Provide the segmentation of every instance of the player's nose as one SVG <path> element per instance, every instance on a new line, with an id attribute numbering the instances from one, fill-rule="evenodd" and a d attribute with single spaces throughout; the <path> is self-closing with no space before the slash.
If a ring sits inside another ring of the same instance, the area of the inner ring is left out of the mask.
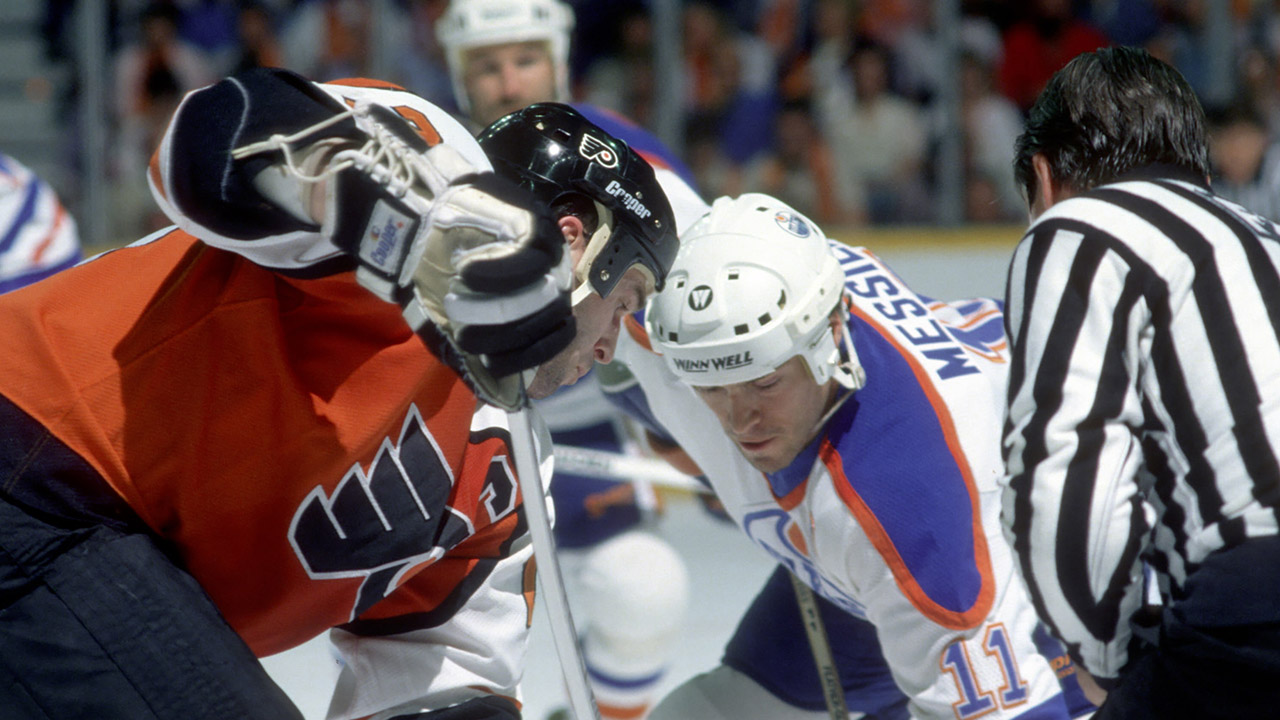
<path id="1" fill-rule="evenodd" d="M 621 324 L 615 319 L 601 336 L 599 340 L 595 343 L 593 356 L 596 362 L 603 364 L 610 363 L 616 350 L 616 346 Z"/>
<path id="2" fill-rule="evenodd" d="M 750 430 L 758 421 L 760 417 L 759 404 L 754 396 L 749 393 L 743 392 L 736 388 L 730 388 L 727 392 L 727 413 L 731 430 L 736 434 L 740 434 Z"/>
<path id="3" fill-rule="evenodd" d="M 519 69 L 513 64 L 509 63 L 502 66 L 500 72 L 501 91 L 505 97 L 514 97 L 523 90 L 523 79 Z"/>

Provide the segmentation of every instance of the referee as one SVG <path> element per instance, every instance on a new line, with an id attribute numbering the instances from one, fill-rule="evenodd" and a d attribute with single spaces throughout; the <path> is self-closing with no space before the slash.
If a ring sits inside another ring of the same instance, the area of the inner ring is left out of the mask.
<path id="1" fill-rule="evenodd" d="M 1004 525 L 1038 611 L 1107 696 L 1096 718 L 1280 718 L 1280 458 L 1280 232 L 1274 224 L 1217 197 L 1209 188 L 1204 114 L 1190 87 L 1177 71 L 1138 49 L 1110 48 L 1079 56 L 1053 77 L 1035 104 L 1016 147 L 1015 174 L 1026 192 L 1033 222 L 1015 252 L 1008 278 L 1006 321 L 1012 355 L 1004 449 L 1008 475 L 1003 508 Z"/>

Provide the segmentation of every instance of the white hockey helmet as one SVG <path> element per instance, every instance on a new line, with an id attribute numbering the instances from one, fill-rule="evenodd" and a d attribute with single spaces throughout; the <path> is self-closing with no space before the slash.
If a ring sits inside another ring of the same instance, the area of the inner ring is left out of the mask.
<path id="1" fill-rule="evenodd" d="M 680 380 L 695 386 L 719 386 L 751 381 L 770 373 L 799 354 L 819 385 L 833 378 L 849 390 L 862 386 L 862 372 L 845 331 L 843 347 L 838 347 L 828 319 L 833 311 L 846 312 L 843 302 L 844 273 L 820 228 L 780 200 L 755 193 L 717 199 L 710 210 L 681 237 L 681 248 L 668 275 L 666 289 L 651 299 L 645 317 L 651 342 Z"/>
<path id="2" fill-rule="evenodd" d="M 570 35 L 575 23 L 573 8 L 559 0 L 451 0 L 445 12 L 436 23 L 436 35 L 444 50 L 457 101 L 464 112 L 470 112 L 470 101 L 463 81 L 465 53 L 474 48 L 518 42 L 543 41 L 548 43 L 555 72 L 557 97 L 548 99 L 566 103 L 570 98 L 569 73 L 569 55 Z"/>

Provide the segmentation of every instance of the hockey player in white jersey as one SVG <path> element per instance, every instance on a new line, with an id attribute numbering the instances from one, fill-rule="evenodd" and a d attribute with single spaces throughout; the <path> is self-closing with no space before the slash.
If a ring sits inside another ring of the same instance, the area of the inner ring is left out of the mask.
<path id="1" fill-rule="evenodd" d="M 773 197 L 752 194 L 717 200 L 709 214 L 685 233 L 666 289 L 647 306 L 646 332 L 633 323 L 616 356 L 637 376 L 652 415 L 705 473 L 730 516 L 754 542 L 823 598 L 826 610 L 843 617 L 831 638 L 848 708 L 859 718 L 1063 718 L 1090 713 L 1066 667 L 1054 668 L 1036 646 L 1037 619 L 1013 566 L 999 527 L 1000 427 L 1005 354 L 1000 305 L 987 299 L 941 304 L 913 293 L 872 253 L 828 242 L 818 227 Z M 722 666 L 679 687 L 655 708 L 653 718 L 818 718 L 828 714 L 800 702 L 781 677 L 792 669 L 746 658 L 739 651 L 751 642 L 735 638 Z"/>

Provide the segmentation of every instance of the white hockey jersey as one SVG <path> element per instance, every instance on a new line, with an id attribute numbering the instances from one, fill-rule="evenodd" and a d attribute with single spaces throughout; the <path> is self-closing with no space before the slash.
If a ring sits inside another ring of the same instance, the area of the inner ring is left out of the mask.
<path id="1" fill-rule="evenodd" d="M 820 595 L 874 625 L 897 684 L 911 699 L 911 711 L 916 718 L 1066 718 L 1056 674 L 1032 643 L 1037 618 L 1017 575 L 999 525 L 1000 430 L 1007 357 L 1000 306 L 986 299 L 944 304 L 916 295 L 869 251 L 831 244 L 844 267 L 852 311 L 849 328 L 868 383 L 836 409 L 817 438 L 787 468 L 766 476 L 748 463 L 704 403 L 669 372 L 636 323 L 619 343 L 617 357 L 636 374 L 654 416 L 700 466 L 732 518 L 761 549 L 796 573 Z"/>

